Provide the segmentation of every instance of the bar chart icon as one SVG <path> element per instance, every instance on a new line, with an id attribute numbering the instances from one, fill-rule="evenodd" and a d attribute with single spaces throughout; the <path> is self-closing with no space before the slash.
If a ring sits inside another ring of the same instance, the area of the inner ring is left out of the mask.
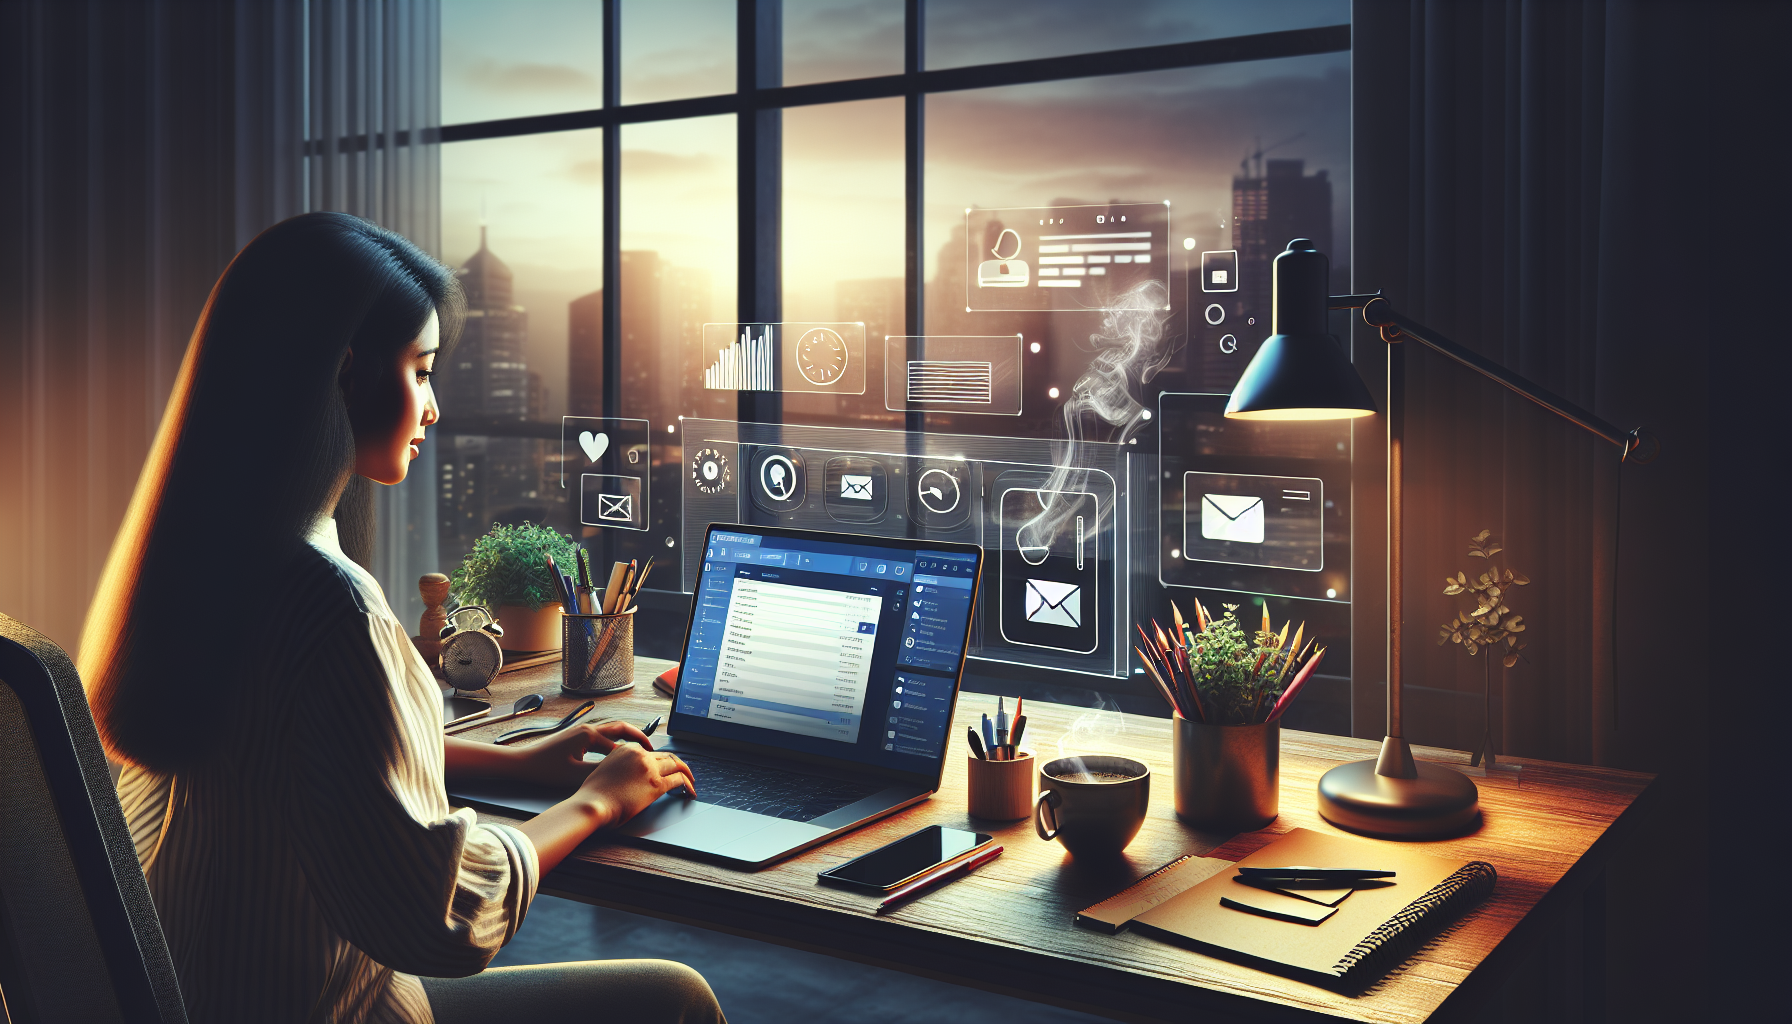
<path id="1" fill-rule="evenodd" d="M 776 391 L 776 353 L 770 325 L 759 325 L 759 335 L 754 337 L 750 327 L 743 326 L 738 339 L 729 347 L 720 351 L 715 360 L 704 370 L 704 388 L 712 390 L 758 391 Z"/>

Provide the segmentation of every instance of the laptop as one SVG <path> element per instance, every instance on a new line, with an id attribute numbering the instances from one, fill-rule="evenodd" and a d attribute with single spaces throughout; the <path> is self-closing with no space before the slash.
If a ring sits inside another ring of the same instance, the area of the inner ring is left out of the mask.
<path id="1" fill-rule="evenodd" d="M 676 752 L 692 769 L 699 795 L 667 794 L 613 832 L 637 844 L 748 868 L 764 866 L 926 799 L 939 789 L 984 555 L 977 545 L 860 536 L 756 526 L 712 525 L 708 529 L 686 630 L 668 740 L 655 739 L 655 749 Z M 503 780 L 470 780 L 449 787 L 450 802 L 530 817 L 570 794 Z"/>

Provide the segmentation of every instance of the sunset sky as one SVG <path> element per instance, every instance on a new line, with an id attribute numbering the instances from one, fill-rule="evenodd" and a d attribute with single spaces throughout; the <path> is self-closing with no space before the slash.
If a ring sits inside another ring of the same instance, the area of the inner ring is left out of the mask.
<path id="1" fill-rule="evenodd" d="M 1170 201 L 1172 237 L 1195 237 L 1199 249 L 1221 247 L 1239 160 L 1255 147 L 1294 138 L 1270 153 L 1328 170 L 1333 181 L 1337 262 L 1348 237 L 1349 55 L 1336 54 L 936 95 L 927 100 L 926 216 L 928 276 L 967 206 L 1040 206 L 1058 199 Z M 564 403 L 566 302 L 601 285 L 601 131 L 587 130 L 443 146 L 443 258 L 458 264 L 476 249 L 482 216 L 493 248 L 516 271 L 518 300 L 530 313 L 531 365 L 547 378 L 554 407 Z M 835 281 L 902 275 L 902 100 L 893 99 L 793 109 L 785 113 L 785 308 L 789 319 L 831 319 Z M 600 4 L 543 0 L 505 4 L 447 0 L 443 4 L 443 118 L 453 123 L 599 107 Z M 928 4 L 930 67 L 1026 58 L 1348 21 L 1348 4 L 1339 0 L 1252 5 L 1176 2 L 1100 5 L 1051 1 L 1014 5 L 960 0 Z M 724 116 L 623 128 L 623 249 L 650 249 L 675 266 L 704 268 L 713 280 L 717 320 L 733 319 L 735 275 L 735 118 Z M 638 102 L 730 91 L 734 80 L 734 4 L 729 0 L 623 2 L 623 101 Z M 900 72 L 902 0 L 785 0 L 786 81 L 794 83 Z"/>

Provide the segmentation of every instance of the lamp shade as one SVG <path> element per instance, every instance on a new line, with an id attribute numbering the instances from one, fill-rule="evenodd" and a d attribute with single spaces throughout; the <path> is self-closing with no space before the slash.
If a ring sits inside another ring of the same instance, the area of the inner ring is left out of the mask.
<path id="1" fill-rule="evenodd" d="M 1272 335 L 1262 344 L 1230 395 L 1224 414 L 1231 419 L 1304 420 L 1352 418 L 1374 415 L 1378 411 L 1371 396 L 1338 342 L 1326 332 L 1329 286 L 1329 261 L 1308 239 L 1294 239 L 1274 261 L 1272 269 Z"/>

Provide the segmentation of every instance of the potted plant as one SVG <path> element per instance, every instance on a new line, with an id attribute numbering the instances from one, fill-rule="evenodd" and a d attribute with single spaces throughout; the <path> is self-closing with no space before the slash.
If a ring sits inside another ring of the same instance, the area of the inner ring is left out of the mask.
<path id="1" fill-rule="evenodd" d="M 570 568 L 576 564 L 576 546 L 571 538 L 546 526 L 526 522 L 516 526 L 494 525 L 490 532 L 479 538 L 451 578 L 451 589 L 459 603 L 483 605 L 493 613 L 504 631 L 501 643 L 506 651 L 540 651 L 558 648 L 561 643 L 560 620 L 563 610 L 560 585 L 547 564 L 551 554 L 556 564 Z"/>
<path id="2" fill-rule="evenodd" d="M 1265 605 L 1260 629 L 1249 631 L 1237 619 L 1237 605 L 1225 604 L 1223 615 L 1215 618 L 1196 600 L 1194 624 L 1187 623 L 1175 605 L 1173 639 L 1154 622 L 1152 636 L 1139 629 L 1146 646 L 1138 652 L 1174 713 L 1173 749 L 1176 814 L 1197 827 L 1233 831 L 1262 829 L 1278 814 L 1280 718 L 1320 664 L 1326 650 L 1305 637 L 1304 623 L 1289 637 L 1291 622 L 1274 631 Z"/>
<path id="3" fill-rule="evenodd" d="M 1482 736 L 1470 764 L 1480 766 L 1485 756 L 1485 770 L 1496 767 L 1491 714 L 1491 684 L 1493 660 L 1498 656 L 1503 670 L 1512 668 L 1519 660 L 1527 642 L 1518 635 L 1527 631 L 1522 616 L 1512 614 L 1504 599 L 1511 587 L 1529 585 L 1529 578 L 1511 569 L 1491 564 L 1494 556 L 1503 551 L 1499 541 L 1491 539 L 1491 530 L 1483 530 L 1470 540 L 1468 555 L 1489 561 L 1489 569 L 1471 580 L 1467 573 L 1459 571 L 1455 577 L 1447 577 L 1443 593 L 1448 596 L 1471 595 L 1475 603 L 1474 609 L 1460 612 L 1450 622 L 1441 626 L 1438 643 L 1457 643 L 1472 657 L 1485 650 L 1489 656 L 1483 660 L 1484 678 L 1484 718 Z"/>

